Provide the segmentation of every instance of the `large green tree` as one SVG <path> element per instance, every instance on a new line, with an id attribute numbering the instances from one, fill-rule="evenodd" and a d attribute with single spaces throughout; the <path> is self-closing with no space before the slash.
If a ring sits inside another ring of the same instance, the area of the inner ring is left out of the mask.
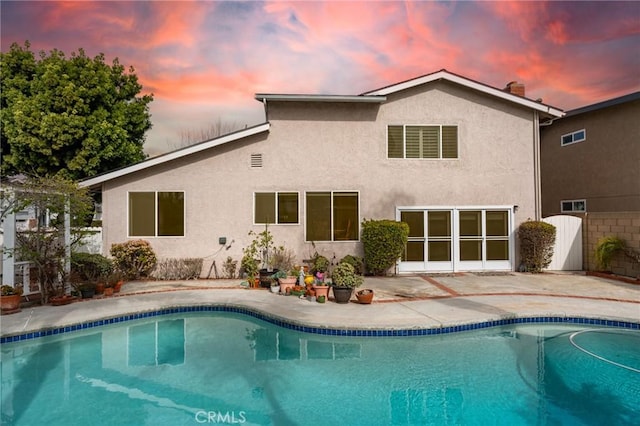
<path id="1" fill-rule="evenodd" d="M 28 41 L 22 47 L 15 42 L 7 53 L 0 53 L 0 85 L 1 151 L 0 167 L 2 175 L 23 174 L 34 176 L 58 176 L 74 179 L 81 179 L 140 161 L 146 158 L 143 149 L 145 132 L 151 128 L 149 107 L 154 95 L 140 95 L 142 88 L 132 66 L 126 71 L 116 58 L 111 65 L 106 64 L 103 53 L 90 59 L 81 48 L 68 58 L 56 48 L 48 53 L 40 51 L 37 59 Z"/>

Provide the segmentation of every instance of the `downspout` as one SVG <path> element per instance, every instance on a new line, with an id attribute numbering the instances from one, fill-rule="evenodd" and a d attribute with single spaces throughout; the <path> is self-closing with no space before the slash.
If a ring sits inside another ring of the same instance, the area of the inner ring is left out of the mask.
<path id="1" fill-rule="evenodd" d="M 263 98 L 262 103 L 263 101 L 265 116 L 265 122 L 269 123 L 268 113 L 267 102 L 266 98 Z"/>
<path id="2" fill-rule="evenodd" d="M 537 221 L 541 220 L 541 188 L 540 151 L 540 137 L 539 114 L 538 110 L 534 110 L 534 153 L 534 206 L 535 220 Z"/>

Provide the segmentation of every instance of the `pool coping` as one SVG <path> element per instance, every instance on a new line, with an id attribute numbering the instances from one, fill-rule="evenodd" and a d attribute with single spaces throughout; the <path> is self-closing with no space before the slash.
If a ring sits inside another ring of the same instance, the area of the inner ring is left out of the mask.
<path id="1" fill-rule="evenodd" d="M 281 316 L 255 308 L 236 303 L 217 303 L 187 305 L 177 305 L 90 320 L 85 322 L 79 322 L 17 333 L 9 333 L 0 337 L 0 344 L 26 341 L 50 336 L 54 336 L 116 324 L 132 321 L 182 313 L 215 312 L 240 313 L 288 329 L 305 333 L 335 336 L 366 337 L 390 337 L 440 335 L 517 324 L 573 324 L 602 326 L 636 330 L 640 330 L 640 322 L 609 318 L 597 318 L 587 315 L 583 316 L 558 314 L 523 315 L 513 314 L 506 314 L 497 319 L 489 319 L 482 321 L 470 321 L 453 324 L 425 327 L 388 327 L 358 328 L 325 326 L 321 327 L 311 325 L 305 322 Z"/>

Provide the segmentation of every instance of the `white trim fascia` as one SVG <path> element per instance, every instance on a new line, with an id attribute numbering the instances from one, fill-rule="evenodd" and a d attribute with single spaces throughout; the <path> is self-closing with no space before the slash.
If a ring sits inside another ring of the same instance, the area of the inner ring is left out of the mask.
<path id="1" fill-rule="evenodd" d="M 271 124 L 267 122 L 256 126 L 193 145 L 155 157 L 149 159 L 121 169 L 110 172 L 79 182 L 79 187 L 91 187 L 122 176 L 142 170 L 196 153 L 215 147 L 261 133 L 268 131 Z"/>
<path id="2" fill-rule="evenodd" d="M 363 103 L 382 103 L 386 101 L 386 96 L 373 96 L 359 95 L 355 96 L 351 95 L 315 95 L 293 94 L 265 94 L 257 93 L 255 95 L 255 99 L 262 102 L 269 101 L 312 102 L 330 102 Z"/>
<path id="3" fill-rule="evenodd" d="M 559 109 L 506 92 L 466 78 L 442 70 L 437 72 L 410 80 L 370 92 L 363 93 L 362 96 L 384 96 L 424 84 L 439 80 L 445 80 L 494 96 L 537 110 L 556 117 L 561 117 L 566 114 Z"/>

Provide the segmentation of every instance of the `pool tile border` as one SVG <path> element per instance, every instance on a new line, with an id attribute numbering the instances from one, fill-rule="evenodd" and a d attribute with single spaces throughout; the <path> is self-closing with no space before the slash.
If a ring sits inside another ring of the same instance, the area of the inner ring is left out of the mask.
<path id="1" fill-rule="evenodd" d="M 553 315 L 543 316 L 510 317 L 473 323 L 426 328 L 382 329 L 360 329 L 317 327 L 300 324 L 294 321 L 270 315 L 250 308 L 232 305 L 193 305 L 158 309 L 151 311 L 128 314 L 116 317 L 63 326 L 0 337 L 0 344 L 16 342 L 52 336 L 114 324 L 136 320 L 180 313 L 207 312 L 224 312 L 244 314 L 287 329 L 314 334 L 337 336 L 370 337 L 392 337 L 437 335 L 461 332 L 508 325 L 537 323 L 544 324 L 575 324 L 604 326 L 636 330 L 640 330 L 640 323 L 608 319 Z"/>

